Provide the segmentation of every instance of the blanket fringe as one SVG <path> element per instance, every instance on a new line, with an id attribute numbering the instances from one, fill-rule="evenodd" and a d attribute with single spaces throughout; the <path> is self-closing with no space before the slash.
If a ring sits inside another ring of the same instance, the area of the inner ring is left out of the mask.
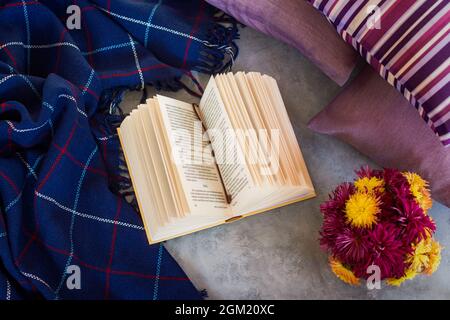
<path id="1" fill-rule="evenodd" d="M 239 49 L 235 41 L 240 38 L 239 31 L 236 20 L 230 17 L 225 18 L 221 16 L 210 26 L 206 40 L 204 42 L 204 48 L 200 53 L 200 57 L 196 65 L 193 70 L 204 73 L 213 74 L 227 72 L 231 70 L 239 53 Z M 227 21 L 228 26 L 221 24 L 220 21 Z"/>
<path id="2" fill-rule="evenodd" d="M 120 87 L 104 91 L 99 102 L 99 108 L 93 120 L 98 124 L 98 130 L 93 132 L 96 137 L 100 135 L 113 138 L 108 140 L 108 151 L 113 153 L 118 156 L 118 162 L 111 163 L 104 158 L 108 174 L 108 184 L 111 191 L 115 194 L 122 197 L 139 213 L 139 207 L 134 192 L 131 180 L 122 149 L 117 134 L 117 129 L 120 125 L 127 115 L 121 109 L 120 105 L 126 92 L 130 90 L 139 90 L 140 88 Z"/>
<path id="3" fill-rule="evenodd" d="M 207 290 L 205 289 L 203 289 L 199 291 L 201 297 L 204 299 L 209 297 L 208 294 Z"/>

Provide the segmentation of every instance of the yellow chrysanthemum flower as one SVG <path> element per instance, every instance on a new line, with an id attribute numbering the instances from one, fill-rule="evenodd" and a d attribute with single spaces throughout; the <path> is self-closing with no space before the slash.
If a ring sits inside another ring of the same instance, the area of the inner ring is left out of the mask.
<path id="1" fill-rule="evenodd" d="M 356 180 L 354 184 L 358 191 L 360 192 L 364 192 L 371 193 L 376 190 L 381 191 L 379 192 L 384 192 L 384 181 L 381 179 L 375 177 L 367 178 L 369 177 L 364 177 L 357 180 Z"/>
<path id="2" fill-rule="evenodd" d="M 410 190 L 415 199 L 419 205 L 425 213 L 432 207 L 432 201 L 430 193 L 429 188 L 428 182 L 418 175 L 419 174 L 408 172 L 403 173 L 403 174 L 407 180 L 410 185 Z"/>
<path id="3" fill-rule="evenodd" d="M 344 266 L 341 262 L 336 259 L 332 257 L 329 257 L 329 262 L 331 269 L 336 276 L 341 280 L 346 283 L 352 285 L 359 285 L 359 280 L 354 274 L 351 270 Z"/>
<path id="4" fill-rule="evenodd" d="M 421 240 L 418 244 L 413 245 L 413 252 L 407 257 L 406 261 L 415 272 L 420 273 L 429 265 L 429 258 L 428 254 L 431 250 L 431 238 Z"/>
<path id="5" fill-rule="evenodd" d="M 431 250 L 429 253 L 429 262 L 428 266 L 424 269 L 424 273 L 428 275 L 430 275 L 436 271 L 439 266 L 441 259 L 441 250 L 442 248 L 438 242 L 434 240 L 431 240 Z"/>
<path id="6" fill-rule="evenodd" d="M 406 262 L 410 264 L 403 277 L 397 279 L 395 278 L 391 278 L 387 280 L 387 284 L 394 286 L 400 286 L 404 281 L 412 279 L 418 274 L 423 273 L 430 275 L 436 271 L 440 263 L 441 255 L 441 247 L 439 243 L 430 237 L 422 240 L 413 247 L 414 252 L 407 257 Z"/>
<path id="7" fill-rule="evenodd" d="M 356 227 L 361 227 L 368 228 L 372 226 L 377 220 L 377 215 L 380 211 L 380 201 L 374 194 L 358 192 L 350 196 L 346 203 L 345 211 L 346 217 L 349 223 Z"/>
<path id="8" fill-rule="evenodd" d="M 408 268 L 406 271 L 404 276 L 400 278 L 390 278 L 386 280 L 387 284 L 393 286 L 400 286 L 404 281 L 413 279 L 417 274 L 412 268 Z"/>
<path id="9" fill-rule="evenodd" d="M 413 246 L 413 253 L 407 257 L 406 262 L 410 264 L 410 267 L 418 273 L 424 273 L 430 275 L 436 271 L 440 263 L 441 255 L 441 247 L 439 243 L 430 237 L 420 241 L 420 242 Z"/>

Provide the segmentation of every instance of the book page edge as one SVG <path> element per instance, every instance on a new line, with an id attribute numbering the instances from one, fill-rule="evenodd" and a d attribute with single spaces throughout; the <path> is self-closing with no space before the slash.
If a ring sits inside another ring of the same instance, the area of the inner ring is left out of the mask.
<path id="1" fill-rule="evenodd" d="M 143 218 L 144 212 L 142 208 L 141 202 L 137 193 L 134 189 L 135 181 L 133 177 L 132 171 L 129 167 L 129 162 L 127 158 L 125 151 L 124 153 L 123 143 L 120 131 L 120 128 L 117 128 L 117 131 L 119 140 L 127 167 L 128 173 L 129 173 L 133 188 L 135 194 L 139 209 L 140 213 L 140 216 L 143 222 L 144 229 L 147 235 L 147 239 L 150 245 L 155 243 L 151 235 L 150 230 L 145 221 L 145 220 L 144 216 Z"/>

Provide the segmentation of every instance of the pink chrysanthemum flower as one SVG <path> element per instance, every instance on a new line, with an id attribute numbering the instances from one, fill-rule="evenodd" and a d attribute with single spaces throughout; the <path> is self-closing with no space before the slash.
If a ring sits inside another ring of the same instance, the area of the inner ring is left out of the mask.
<path id="1" fill-rule="evenodd" d="M 362 166 L 359 170 L 355 170 L 355 172 L 359 179 L 360 178 L 369 178 L 375 177 L 379 178 L 379 172 L 376 170 L 371 169 L 370 167 L 366 165 L 367 166 Z"/>
<path id="2" fill-rule="evenodd" d="M 336 215 L 332 215 L 324 218 L 322 228 L 320 232 L 320 244 L 322 248 L 326 251 L 334 251 L 337 236 L 343 231 L 345 226 L 343 219 Z"/>
<path id="3" fill-rule="evenodd" d="M 343 262 L 351 265 L 356 263 L 360 263 L 367 260 L 369 257 L 369 250 L 368 233 L 366 229 L 356 228 L 350 228 L 346 227 L 336 236 L 335 241 L 333 248 L 333 254 L 340 259 L 339 260 Z"/>
<path id="4" fill-rule="evenodd" d="M 336 238 L 345 226 L 345 218 L 343 210 L 344 210 L 346 201 L 354 191 L 354 187 L 348 183 L 343 183 L 329 197 L 330 199 L 321 205 L 320 208 L 324 218 L 322 229 L 320 232 L 321 237 L 319 242 L 324 250 L 333 249 L 336 242 Z"/>
<path id="5" fill-rule="evenodd" d="M 401 240 L 399 240 L 399 233 L 397 229 L 394 225 L 386 223 L 378 223 L 370 233 L 368 238 L 370 257 L 363 269 L 358 271 L 361 273 L 365 273 L 365 279 L 367 276 L 367 267 L 373 264 L 379 266 L 381 273 L 381 279 L 396 277 L 400 277 L 403 275 L 405 268 L 405 263 L 404 258 L 406 254 L 405 248 Z"/>
<path id="6" fill-rule="evenodd" d="M 320 207 L 321 211 L 325 216 L 333 212 L 338 212 L 342 213 L 345 206 L 346 202 L 349 198 L 355 191 L 355 187 L 350 183 L 343 183 L 337 187 L 329 197 L 329 200 L 323 203 Z"/>
<path id="7" fill-rule="evenodd" d="M 399 206 L 394 208 L 396 214 L 393 214 L 392 220 L 400 227 L 402 234 L 404 243 L 407 244 L 415 243 L 429 236 L 430 232 L 434 233 L 436 229 L 434 221 L 427 215 L 423 211 L 423 210 L 418 203 L 409 199 L 403 198 L 399 200 Z"/>

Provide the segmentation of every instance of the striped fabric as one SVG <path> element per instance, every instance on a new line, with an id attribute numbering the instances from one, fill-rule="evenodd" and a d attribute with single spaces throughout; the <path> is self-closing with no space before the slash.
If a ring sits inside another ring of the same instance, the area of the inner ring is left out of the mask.
<path id="1" fill-rule="evenodd" d="M 450 85 L 449 81 L 450 59 L 449 31 L 450 27 L 450 0 L 312 0 L 308 0 L 315 8 L 322 12 L 335 27 L 344 40 L 349 43 L 378 71 L 381 76 L 405 96 L 439 137 L 444 145 L 450 146 Z"/>

